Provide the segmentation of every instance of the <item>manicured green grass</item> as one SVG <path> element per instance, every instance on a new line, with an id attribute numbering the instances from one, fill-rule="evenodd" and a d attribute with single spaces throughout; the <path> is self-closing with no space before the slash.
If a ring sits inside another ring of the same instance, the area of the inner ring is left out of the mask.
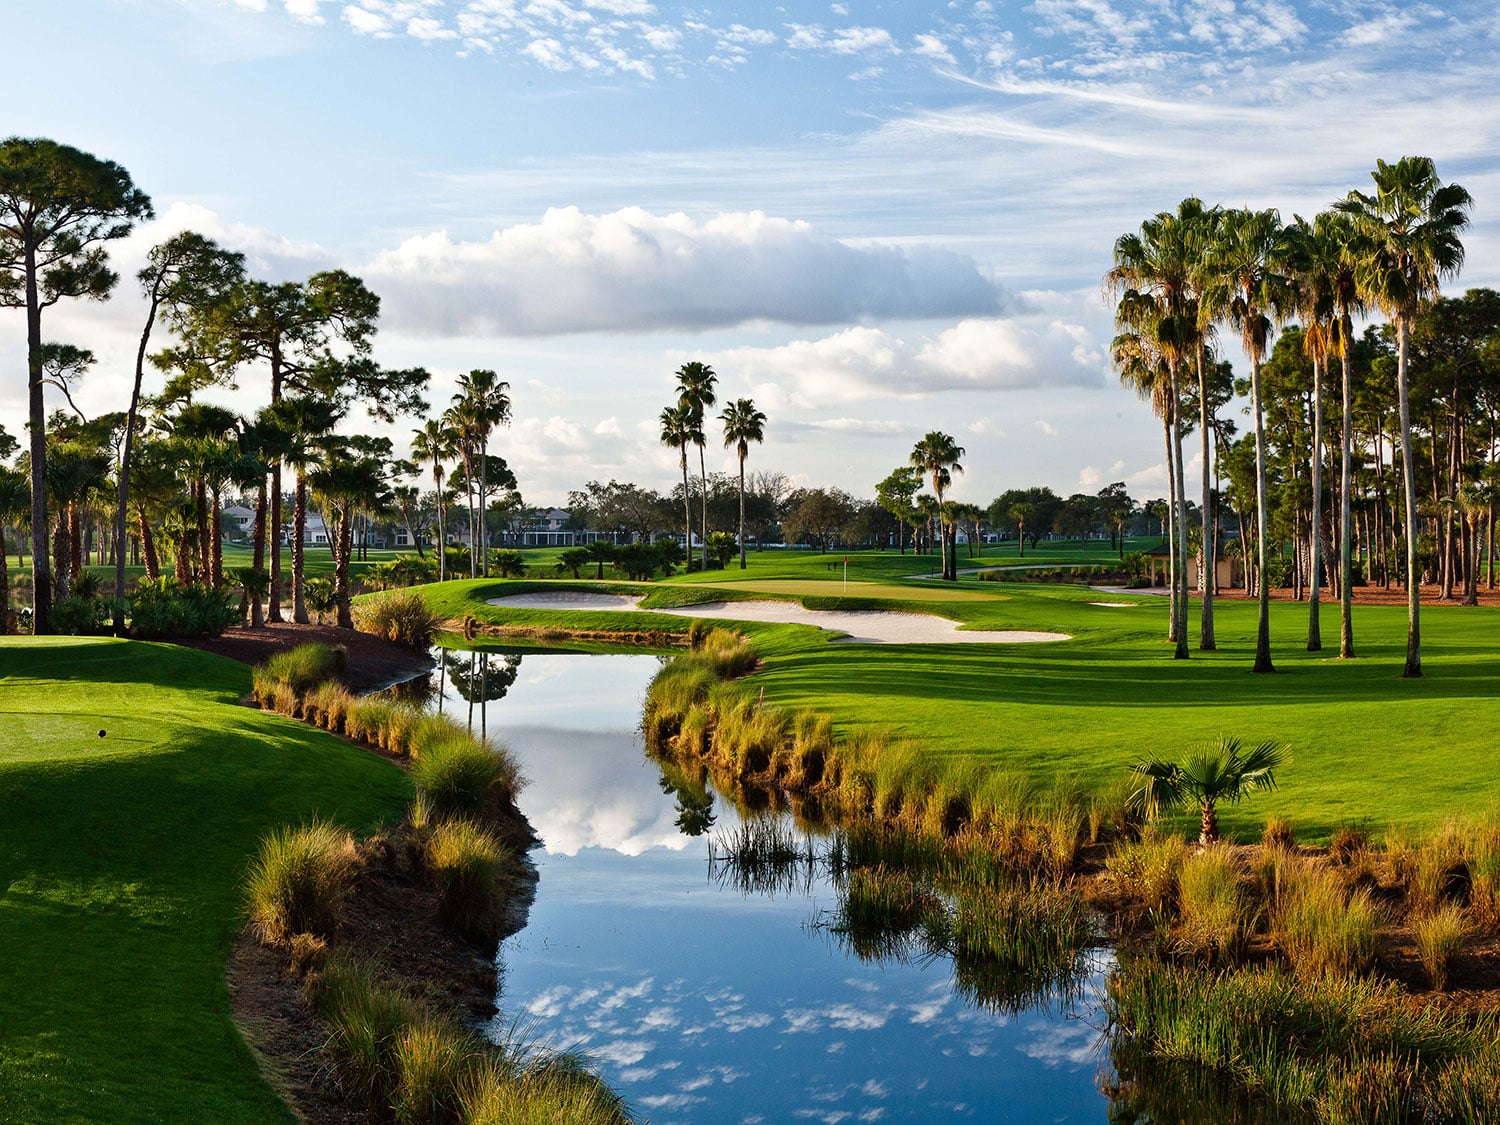
<path id="1" fill-rule="evenodd" d="M 262 1123 L 292 1118 L 265 1082 L 230 1020 L 223 961 L 243 916 L 243 878 L 263 836 L 278 826 L 322 817 L 364 832 L 397 817 L 411 789 L 396 767 L 303 725 L 237 705 L 250 683 L 249 669 L 224 659 L 168 645 L 108 640 L 11 638 L 0 643 L 4 739 L 0 743 L 0 1105 L 29 1121 L 201 1121 Z"/>
<path id="2" fill-rule="evenodd" d="M 1404 607 L 1355 607 L 1356 661 L 1339 662 L 1335 649 L 1306 653 L 1307 607 L 1293 602 L 1272 603 L 1272 643 L 1277 675 L 1252 675 L 1256 605 L 1235 595 L 1217 601 L 1218 652 L 1197 652 L 1197 603 L 1192 604 L 1192 659 L 1176 662 L 1164 637 L 1167 604 L 1160 597 L 1102 594 L 1083 587 L 1018 583 L 992 584 L 966 578 L 956 589 L 991 595 L 975 601 L 933 601 L 929 583 L 912 584 L 905 609 L 937 613 L 979 628 L 1062 631 L 1075 639 L 1051 644 L 899 646 L 830 644 L 827 635 L 807 627 L 745 623 L 765 659 L 754 681 L 767 703 L 830 712 L 841 735 L 862 724 L 892 728 L 959 770 L 978 764 L 1022 771 L 1045 783 L 1060 776 L 1084 785 L 1107 784 L 1141 757 L 1178 758 L 1197 743 L 1228 732 L 1251 742 L 1280 738 L 1291 745 L 1292 761 L 1280 774 L 1282 789 L 1222 810 L 1222 828 L 1236 838 L 1253 839 L 1271 814 L 1288 817 L 1303 842 L 1323 841 L 1344 823 L 1365 824 L 1379 833 L 1391 828 L 1429 829 L 1454 812 L 1478 809 L 1500 797 L 1500 744 L 1493 735 L 1500 706 L 1500 610 L 1433 605 L 1423 608 L 1424 679 L 1400 679 L 1406 627 Z M 684 620 L 640 613 L 507 611 L 481 604 L 518 586 L 453 583 L 430 595 L 453 615 L 569 628 L 678 629 Z M 650 599 L 718 600 L 731 591 L 657 583 Z M 1338 636 L 1338 608 L 1324 603 L 1323 637 Z M 817 607 L 838 607 L 840 598 L 809 598 Z M 1093 601 L 1131 602 L 1127 609 L 1096 606 Z"/>

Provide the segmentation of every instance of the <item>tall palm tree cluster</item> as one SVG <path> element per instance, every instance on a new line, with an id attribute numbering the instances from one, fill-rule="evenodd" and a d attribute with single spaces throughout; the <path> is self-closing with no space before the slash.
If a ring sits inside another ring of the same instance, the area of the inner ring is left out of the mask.
<path id="1" fill-rule="evenodd" d="M 1196 550 L 1201 600 L 1199 649 L 1215 648 L 1213 613 L 1219 518 L 1214 481 L 1227 468 L 1238 509 L 1251 515 L 1255 545 L 1241 541 L 1253 571 L 1259 604 L 1254 672 L 1271 672 L 1269 589 L 1284 568 L 1282 544 L 1293 543 L 1292 574 L 1310 605 L 1307 648 L 1320 650 L 1319 600 L 1325 569 L 1341 599 L 1340 656 L 1353 657 L 1352 597 L 1357 553 L 1384 561 L 1386 542 L 1403 544 L 1410 624 L 1404 676 L 1421 676 L 1419 612 L 1424 530 L 1445 530 L 1442 569 L 1450 577 L 1462 569 L 1469 590 L 1477 583 L 1480 512 L 1493 512 L 1481 484 L 1495 459 L 1494 421 L 1486 432 L 1460 404 L 1484 400 L 1493 420 L 1495 397 L 1481 389 L 1480 363 L 1434 362 L 1426 417 L 1413 417 L 1409 363 L 1415 343 L 1441 334 L 1439 286 L 1460 270 L 1471 198 L 1461 186 L 1441 182 L 1431 158 L 1408 157 L 1376 164 L 1372 192 L 1352 191 L 1313 218 L 1284 222 L 1276 210 L 1210 208 L 1192 197 L 1118 238 L 1104 285 L 1115 301 L 1116 336 L 1110 349 L 1122 379 L 1148 401 L 1162 424 L 1170 487 L 1170 638 L 1177 658 L 1188 658 L 1188 558 L 1192 549 L 1183 447 L 1187 432 L 1197 428 L 1201 473 Z M 1231 396 L 1227 368 L 1218 355 L 1220 329 L 1236 334 L 1249 372 L 1232 390 L 1249 398 L 1250 434 L 1232 446 L 1233 424 L 1217 414 Z M 1379 543 L 1366 531 L 1355 546 L 1356 460 L 1370 463 L 1380 483 L 1374 503 Z M 1390 322 L 1356 340 L 1353 323 L 1375 309 Z M 1383 402 L 1378 422 L 1359 444 L 1358 411 Z M 1423 479 L 1432 485 L 1433 506 L 1424 514 L 1416 498 Z M 1385 503 L 1388 476 L 1400 479 L 1401 506 Z M 1329 417 L 1338 420 L 1337 457 L 1330 448 Z M 1339 371 L 1336 400 L 1329 395 L 1334 365 Z M 1500 343 L 1500 318 L 1490 333 Z"/>
<path id="2" fill-rule="evenodd" d="M 699 361 L 690 361 L 679 368 L 676 374 L 678 395 L 675 403 L 664 408 L 659 415 L 660 439 L 663 445 L 678 450 L 682 484 L 684 527 L 684 550 L 691 567 L 693 551 L 692 489 L 689 478 L 688 447 L 698 447 L 700 463 L 699 486 L 701 569 L 708 569 L 710 562 L 710 537 L 708 525 L 708 475 L 706 471 L 705 412 L 716 404 L 717 375 L 711 367 Z M 766 415 L 757 409 L 752 399 L 742 398 L 726 404 L 720 415 L 724 447 L 736 449 L 739 471 L 739 517 L 736 535 L 740 569 L 746 568 L 745 537 L 745 466 L 751 442 L 762 443 Z"/>

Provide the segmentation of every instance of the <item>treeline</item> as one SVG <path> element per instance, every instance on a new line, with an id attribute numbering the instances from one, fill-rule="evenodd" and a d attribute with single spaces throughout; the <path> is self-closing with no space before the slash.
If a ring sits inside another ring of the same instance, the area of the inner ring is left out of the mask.
<path id="1" fill-rule="evenodd" d="M 1197 427 L 1201 471 L 1198 486 L 1202 591 L 1199 648 L 1214 649 L 1213 582 L 1218 516 L 1213 479 L 1220 473 L 1230 481 L 1229 503 L 1252 537 L 1260 603 L 1254 671 L 1270 673 L 1269 588 L 1278 539 L 1296 548 L 1292 580 L 1309 588 L 1308 650 L 1320 651 L 1319 592 L 1329 576 L 1341 599 L 1340 656 L 1354 656 L 1351 591 L 1357 571 L 1406 584 L 1410 622 L 1404 676 L 1421 676 L 1419 609 L 1423 576 L 1439 579 L 1446 597 L 1460 580 L 1472 596 L 1478 582 L 1481 525 L 1489 529 L 1493 456 L 1492 393 L 1486 390 L 1493 355 L 1492 296 L 1478 291 L 1457 302 L 1439 300 L 1439 285 L 1459 273 L 1471 199 L 1462 186 L 1442 183 L 1429 157 L 1406 157 L 1395 163 L 1377 162 L 1371 193 L 1352 190 L 1314 218 L 1283 222 L 1278 210 L 1214 209 L 1191 197 L 1117 239 L 1105 286 L 1117 299 L 1113 357 L 1122 379 L 1148 401 L 1162 423 L 1171 487 L 1172 606 L 1170 632 L 1179 659 L 1188 657 L 1186 560 L 1191 549 L 1183 445 L 1188 430 Z M 1237 335 L 1249 367 L 1248 378 L 1234 385 L 1218 351 L 1220 328 Z M 1249 397 L 1250 432 L 1236 441 L 1221 413 L 1233 392 Z M 1387 325 L 1356 339 L 1354 321 L 1378 310 Z M 1362 534 L 1355 538 L 1357 496 Z"/>

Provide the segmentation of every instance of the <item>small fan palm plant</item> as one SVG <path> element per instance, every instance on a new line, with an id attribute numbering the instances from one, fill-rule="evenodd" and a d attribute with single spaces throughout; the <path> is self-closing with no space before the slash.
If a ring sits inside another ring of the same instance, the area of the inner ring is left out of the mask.
<path id="1" fill-rule="evenodd" d="M 1287 745 L 1265 740 L 1247 751 L 1238 738 L 1223 736 L 1191 752 L 1183 761 L 1174 763 L 1152 760 L 1140 762 L 1130 768 L 1141 781 L 1130 797 L 1131 806 L 1151 818 L 1196 801 L 1201 815 L 1200 843 L 1207 844 L 1219 839 L 1217 804 L 1237 803 L 1251 793 L 1276 788 L 1275 771 L 1290 759 Z"/>

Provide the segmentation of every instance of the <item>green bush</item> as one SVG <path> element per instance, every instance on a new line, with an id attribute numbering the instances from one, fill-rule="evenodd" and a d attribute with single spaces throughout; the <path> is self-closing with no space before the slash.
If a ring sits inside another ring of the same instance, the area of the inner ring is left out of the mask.
<path id="1" fill-rule="evenodd" d="M 358 865 L 353 839 L 348 832 L 320 820 L 303 827 L 278 829 L 266 839 L 248 875 L 246 893 L 251 924 L 263 942 L 281 941 L 301 932 L 326 937 L 336 926 Z"/>
<path id="2" fill-rule="evenodd" d="M 113 602 L 93 596 L 81 596 L 75 595 L 56 600 L 51 607 L 53 631 L 62 635 L 92 635 L 104 631 L 109 620 Z"/>
<path id="3" fill-rule="evenodd" d="M 143 580 L 128 602 L 131 635 L 140 639 L 218 636 L 239 619 L 238 607 L 230 604 L 230 595 L 210 586 L 195 584 L 180 585 L 170 576 L 153 581 Z"/>

